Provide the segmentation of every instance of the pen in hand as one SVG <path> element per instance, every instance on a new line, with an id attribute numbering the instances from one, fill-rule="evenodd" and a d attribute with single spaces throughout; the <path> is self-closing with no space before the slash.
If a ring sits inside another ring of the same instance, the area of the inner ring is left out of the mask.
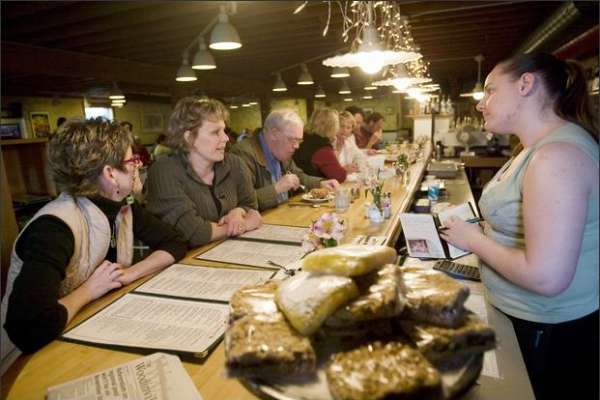
<path id="1" fill-rule="evenodd" d="M 465 220 L 465 222 L 470 223 L 478 223 L 484 220 L 481 218 L 473 218 Z M 448 227 L 445 227 L 443 226 L 439 228 L 438 231 L 444 231 L 448 229 Z"/>

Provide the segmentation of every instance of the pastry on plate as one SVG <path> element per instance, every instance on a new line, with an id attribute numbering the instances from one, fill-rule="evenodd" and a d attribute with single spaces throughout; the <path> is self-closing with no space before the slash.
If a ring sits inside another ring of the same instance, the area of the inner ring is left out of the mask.
<path id="1" fill-rule="evenodd" d="M 466 314 L 464 303 L 469 294 L 469 288 L 441 272 L 430 269 L 415 267 L 401 267 L 403 285 L 405 286 L 407 303 L 402 318 L 406 318 L 447 327 L 455 327 L 462 324 Z"/>
<path id="2" fill-rule="evenodd" d="M 328 385 L 333 398 L 337 400 L 389 399 L 393 398 L 402 399 L 442 399 L 441 375 L 420 352 L 409 345 L 398 341 L 384 343 L 376 341 L 345 352 L 334 354 L 326 368 L 326 373 Z"/>
<path id="3" fill-rule="evenodd" d="M 245 286 L 237 290 L 232 296 L 229 303 L 230 307 L 230 320 L 235 320 L 249 314 L 266 313 L 273 313 L 278 311 L 275 299 L 275 294 L 280 282 L 273 280 L 261 284 Z"/>
<path id="4" fill-rule="evenodd" d="M 349 327 L 367 321 L 390 318 L 394 317 L 400 314 L 404 307 L 406 300 L 400 284 L 401 277 L 399 272 L 400 267 L 394 264 L 387 264 L 384 267 L 369 274 L 354 278 L 360 292 L 360 296 L 341 307 L 326 320 L 325 324 L 331 327 Z"/>
<path id="5" fill-rule="evenodd" d="M 311 343 L 308 338 L 301 335 L 291 327 L 281 313 L 277 312 L 272 314 L 250 314 L 233 321 L 226 332 L 225 337 L 225 348 L 226 364 L 228 375 L 232 377 L 276 377 L 288 375 L 295 375 L 311 373 L 315 371 L 316 357 Z"/>
<path id="6" fill-rule="evenodd" d="M 465 321 L 461 326 L 454 328 L 442 327 L 426 323 L 408 320 L 399 321 L 402 329 L 412 340 L 420 351 L 432 362 L 442 361 L 453 357 L 457 355 L 467 355 L 478 354 L 494 348 L 496 343 L 495 334 L 494 330 L 489 326 L 478 318 L 474 313 L 468 311 Z"/>
<path id="7" fill-rule="evenodd" d="M 306 336 L 313 334 L 321 325 L 323 321 L 337 309 L 359 295 L 358 289 L 354 281 L 350 278 L 342 276 L 313 274 L 303 271 L 294 276 L 282 281 L 276 293 L 276 301 L 279 309 L 283 312 L 290 323 L 297 331 Z"/>
<path id="8" fill-rule="evenodd" d="M 343 245 L 321 249 L 309 254 L 304 258 L 302 266 L 304 271 L 353 277 L 363 275 L 380 268 L 385 264 L 394 263 L 397 256 L 395 249 L 387 246 L 373 246 L 350 244 Z"/>

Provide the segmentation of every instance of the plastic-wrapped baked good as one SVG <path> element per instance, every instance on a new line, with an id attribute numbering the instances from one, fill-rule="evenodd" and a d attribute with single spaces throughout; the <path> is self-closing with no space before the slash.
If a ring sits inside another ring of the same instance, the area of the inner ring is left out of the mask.
<path id="1" fill-rule="evenodd" d="M 326 318 L 338 308 L 359 295 L 358 288 L 351 278 L 341 276 L 313 274 L 303 271 L 282 282 L 276 294 L 277 305 L 294 328 L 302 334 L 308 336 L 315 332 Z"/>
<path id="2" fill-rule="evenodd" d="M 442 399 L 441 377 L 439 373 L 425 358 L 421 353 L 406 344 L 397 341 L 385 343 L 374 342 L 349 351 L 335 354 L 326 369 L 326 375 L 330 391 L 334 399 L 352 400 L 357 399 L 368 399 L 372 400 L 388 398 L 409 399 Z"/>
<path id="3" fill-rule="evenodd" d="M 442 326 L 451 327 L 459 326 L 463 322 L 465 315 L 464 303 L 469 294 L 469 288 L 464 285 L 440 272 L 434 270 L 416 267 L 402 267 L 402 281 L 405 286 L 407 302 L 404 312 L 403 317 Z"/>
<path id="4" fill-rule="evenodd" d="M 230 300 L 230 320 L 238 319 L 248 314 L 267 313 L 274 313 L 278 311 L 275 299 L 275 295 L 276 291 L 279 286 L 280 281 L 268 281 L 261 284 L 245 286 L 237 290 L 232 296 Z"/>
<path id="5" fill-rule="evenodd" d="M 381 267 L 386 264 L 394 262 L 397 255 L 395 249 L 385 246 L 371 246 L 347 244 L 339 246 L 322 249 L 314 252 L 306 256 L 303 261 L 303 270 L 318 273 L 326 273 L 352 277 L 366 274 Z"/>
<path id="6" fill-rule="evenodd" d="M 393 264 L 387 264 L 382 268 L 369 274 L 354 278 L 359 290 L 360 296 L 340 308 L 325 321 L 325 324 L 331 327 L 346 327 L 354 325 L 361 322 L 379 319 L 390 318 L 399 315 L 402 311 L 406 302 L 405 296 L 402 290 L 400 271 L 398 266 Z"/>
<path id="7" fill-rule="evenodd" d="M 493 329 L 478 318 L 474 313 L 468 312 L 464 324 L 455 328 L 451 328 L 441 327 L 421 322 L 406 320 L 399 321 L 403 330 L 416 344 L 419 350 L 432 362 L 441 361 L 460 354 L 477 354 L 495 348 L 495 333 Z"/>
<path id="8" fill-rule="evenodd" d="M 293 375 L 310 373 L 315 370 L 316 357 L 310 340 L 296 332 L 288 323 L 280 312 L 270 314 L 250 314 L 234 321 L 230 325 L 225 335 L 225 350 L 227 371 L 229 376 L 236 377 L 260 377 Z"/>

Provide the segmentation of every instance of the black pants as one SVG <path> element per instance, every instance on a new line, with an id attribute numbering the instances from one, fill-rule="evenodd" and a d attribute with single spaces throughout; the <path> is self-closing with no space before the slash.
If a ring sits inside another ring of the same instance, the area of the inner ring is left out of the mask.
<path id="1" fill-rule="evenodd" d="M 507 315 L 512 322 L 526 366 L 533 389 L 537 400 L 556 399 L 572 399 L 577 393 L 577 399 L 599 399 L 599 314 L 598 310 L 580 319 L 557 324 L 548 324 L 526 321 Z"/>

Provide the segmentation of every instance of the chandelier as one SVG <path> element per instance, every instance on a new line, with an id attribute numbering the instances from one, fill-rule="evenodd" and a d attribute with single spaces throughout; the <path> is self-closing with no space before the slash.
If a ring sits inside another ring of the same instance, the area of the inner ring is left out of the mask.
<path id="1" fill-rule="evenodd" d="M 327 1 L 329 9 L 326 25 L 323 31 L 323 37 L 328 33 L 333 5 L 337 4 L 341 10 L 343 24 L 342 37 L 344 43 L 350 42 L 350 52 L 323 60 L 323 65 L 330 67 L 359 67 L 368 74 L 373 74 L 378 72 L 385 66 L 414 61 L 423 56 L 417 51 L 406 19 L 400 17 L 400 8 L 397 2 L 389 1 L 355 1 L 349 2 Z M 305 2 L 293 12 L 298 13 L 306 6 L 307 2 Z"/>

